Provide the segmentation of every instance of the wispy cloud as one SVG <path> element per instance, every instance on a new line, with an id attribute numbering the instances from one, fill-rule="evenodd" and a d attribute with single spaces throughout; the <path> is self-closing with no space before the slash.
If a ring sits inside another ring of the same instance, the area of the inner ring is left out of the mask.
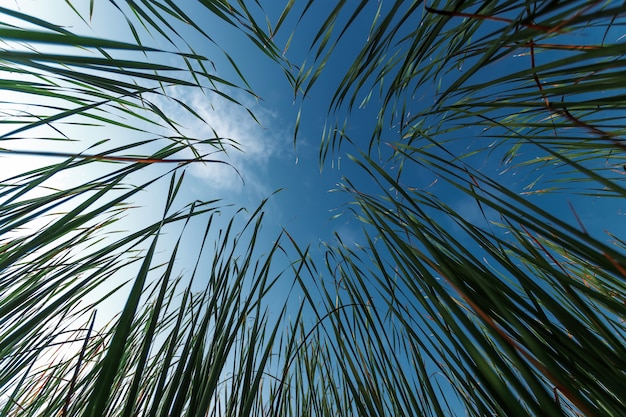
<path id="1" fill-rule="evenodd" d="M 214 190 L 253 193 L 266 196 L 274 190 L 264 182 L 272 159 L 280 156 L 289 145 L 289 136 L 286 130 L 281 127 L 276 113 L 263 107 L 263 103 L 235 93 L 234 98 L 244 106 L 238 105 L 219 96 L 208 96 L 194 90 L 176 96 L 196 111 L 202 119 L 202 121 L 188 113 L 176 118 L 184 126 L 181 131 L 196 138 L 225 138 L 224 151 L 219 151 L 207 145 L 198 150 L 202 153 L 214 152 L 209 158 L 226 162 L 227 164 L 216 163 L 194 164 L 190 169 L 190 173 L 204 182 L 206 186 Z M 258 124 L 248 112 L 246 108 L 252 111 L 257 118 Z"/>

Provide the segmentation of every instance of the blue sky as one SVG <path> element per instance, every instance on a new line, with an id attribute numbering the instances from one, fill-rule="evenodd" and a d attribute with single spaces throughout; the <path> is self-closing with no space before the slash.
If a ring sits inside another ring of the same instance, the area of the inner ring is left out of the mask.
<path id="1" fill-rule="evenodd" d="M 223 198 L 226 203 L 253 208 L 263 199 L 282 189 L 269 199 L 265 227 L 268 234 L 278 233 L 283 226 L 304 246 L 323 251 L 323 242 L 335 243 L 334 232 L 338 233 L 345 243 L 363 243 L 362 226 L 349 210 L 349 195 L 336 191 L 344 176 L 366 192 L 379 192 L 371 178 L 349 160 L 348 154 L 356 155 L 367 144 L 378 113 L 376 95 L 365 108 L 353 108 L 346 130 L 357 146 L 344 142 L 340 151 L 331 154 L 321 167 L 319 160 L 319 146 L 324 127 L 335 121 L 327 118 L 328 102 L 342 75 L 367 37 L 379 4 L 373 3 L 366 7 L 361 17 L 347 33 L 313 89 L 306 98 L 297 97 L 276 63 L 272 62 L 241 33 L 212 16 L 202 6 L 190 12 L 201 16 L 212 39 L 231 55 L 260 99 L 256 100 L 242 91 L 226 90 L 258 116 L 259 126 L 243 109 L 215 95 L 204 95 L 196 90 L 176 90 L 171 93 L 197 108 L 205 124 L 171 103 L 160 103 L 168 114 L 180 121 L 183 131 L 198 137 L 212 135 L 211 127 L 220 135 L 236 140 L 244 152 L 230 149 L 227 156 L 216 155 L 233 165 L 213 164 L 191 166 L 188 172 L 193 178 L 187 182 L 181 201 L 197 198 Z M 3 0 L 0 5 L 45 17 L 54 15 L 57 22 L 78 33 L 127 40 L 132 36 L 121 14 L 107 2 L 95 2 L 94 20 L 85 25 L 65 4 L 58 6 L 49 2 Z M 561 193 L 535 194 L 527 198 L 549 211 L 576 224 L 570 203 L 588 231 L 602 237 L 607 226 L 622 221 L 621 202 L 605 198 L 579 196 Z M 507 146 L 486 154 L 482 153 L 466 159 L 468 163 L 520 193 L 532 191 L 524 188 L 539 178 L 533 190 L 549 187 L 556 171 L 550 165 L 526 168 L 515 164 L 521 160 L 529 160 L 538 152 L 525 145 L 513 163 L 505 164 L 501 160 Z M 427 189 L 476 224 L 485 224 L 480 209 L 470 197 L 461 194 L 432 172 L 414 167 L 405 170 L 401 183 L 408 188 Z M 327 8 L 315 4 L 306 18 L 300 21 L 285 56 L 299 66 L 306 58 L 310 65 L 313 54 L 305 53 L 319 19 L 329 13 Z M 496 141 L 478 127 L 470 126 L 449 135 L 448 149 L 459 154 L 468 153 Z M 194 34 L 184 40 L 215 63 L 218 76 L 231 80 L 238 78 L 221 51 L 205 39 Z M 122 143 L 129 132 L 108 128 L 74 130 L 75 135 L 89 139 L 78 145 L 83 151 L 88 144 L 109 137 Z M 507 57 L 483 75 L 506 73 L 528 64 L 529 56 L 517 53 Z M 160 198 L 168 183 L 164 181 L 141 199 L 146 212 L 160 215 Z M 415 113 L 434 102 L 434 84 L 431 89 L 420 90 L 408 111 Z M 8 171 L 15 170 L 18 160 L 21 167 L 52 160 L 22 158 L 4 161 L 3 168 Z M 384 143 L 380 145 L 381 162 L 389 174 L 398 168 L 394 162 L 384 160 L 390 150 Z M 397 126 L 390 126 L 383 132 L 382 141 L 392 142 L 401 139 Z M 168 50 L 174 49 L 164 39 L 142 35 L 147 43 Z M 263 11 L 275 22 L 282 9 L 278 2 Z M 302 115 L 298 137 L 294 148 L 293 135 L 297 114 L 301 109 Z M 284 45 L 292 31 L 283 29 L 275 39 L 278 45 Z M 596 33 L 591 30 L 584 42 L 594 44 L 603 33 Z M 452 230 L 459 227 L 442 216 L 440 221 Z M 285 22 L 284 28 L 292 28 L 296 20 L 292 17 Z M 79 11 L 88 17 L 88 4 L 84 3 Z M 490 220 L 498 220 L 497 213 L 487 210 Z M 62 150 L 59 143 L 51 143 L 51 150 Z M 74 151 L 76 143 L 62 145 Z M 164 169 L 156 166 L 144 174 Z M 376 148 L 371 156 L 379 157 Z M 485 78 L 473 82 L 487 82 Z"/>
<path id="2" fill-rule="evenodd" d="M 275 165 L 279 169 L 270 168 L 267 163 L 259 164 L 265 166 L 253 168 L 265 169 L 270 177 L 263 176 L 265 185 L 261 187 L 261 181 L 243 178 L 260 193 L 264 194 L 276 188 L 274 184 L 286 179 L 301 178 L 299 173 L 286 178 L 282 170 L 287 169 L 297 172 L 301 169 L 292 166 L 309 164 L 303 170 L 304 185 L 328 179 L 328 183 L 318 188 L 326 189 L 342 176 L 336 162 L 341 155 L 343 170 L 351 169 L 345 154 L 356 151 L 345 144 L 341 154 L 336 155 L 327 163 L 319 176 L 309 175 L 311 171 L 320 171 L 317 158 L 320 135 L 326 121 L 326 110 L 329 97 L 326 93 L 333 91 L 338 81 L 338 77 L 350 62 L 351 56 L 366 36 L 355 34 L 368 33 L 369 21 L 365 18 L 348 33 L 342 46 L 355 45 L 353 50 L 336 54 L 319 81 L 321 86 L 304 99 L 302 125 L 296 150 L 293 146 L 293 131 L 296 115 L 299 109 L 299 101 L 294 102 L 293 92 L 277 67 L 245 39 L 243 35 L 217 19 L 206 21 L 212 30 L 211 35 L 218 44 L 222 44 L 243 70 L 254 90 L 263 100 L 256 102 L 241 92 L 240 99 L 258 115 L 262 128 L 247 118 L 243 111 L 216 98 L 206 98 L 207 111 L 203 114 L 219 133 L 236 136 L 242 144 L 248 144 L 247 152 L 254 165 L 254 160 L 266 162 L 264 158 L 276 158 L 284 162 Z M 93 21 L 89 22 L 90 29 L 67 9 L 59 17 L 59 23 L 67 22 L 67 27 L 81 33 L 125 39 L 130 35 L 122 18 L 112 7 L 104 7 L 107 3 L 97 3 Z M 355 110 L 348 127 L 351 137 L 365 143 L 376 115 L 375 102 L 365 108 Z M 327 11 L 322 8 L 299 24 L 300 31 L 285 55 L 295 63 L 299 63 L 306 40 L 310 40 L 311 32 L 305 23 Z M 216 63 L 218 75 L 233 79 L 237 78 L 222 55 L 201 38 L 197 38 L 195 42 L 206 45 L 206 51 L 201 51 Z M 25 12 L 46 16 L 55 8 L 52 2 L 19 1 L 19 8 Z M 460 144 L 460 149 L 483 146 L 485 140 L 475 137 Z M 512 56 L 510 61 L 505 60 L 501 64 L 505 70 L 514 66 L 527 57 Z M 503 171 L 505 167 L 498 161 L 488 161 L 484 158 L 473 165 L 489 163 L 497 171 Z M 390 141 L 397 139 L 397 130 L 390 128 L 386 134 Z M 205 97 L 200 95 L 189 97 L 190 101 L 201 105 Z M 236 182 L 225 173 L 224 181 L 237 190 Z M 429 104 L 430 100 L 421 98 L 415 102 L 418 107 Z M 14 7 L 17 3 L 12 0 L 4 0 L 0 5 Z M 592 44 L 600 33 L 592 34 L 585 40 Z M 264 10 L 271 16 L 277 14 L 280 8 Z M 156 45 L 167 49 L 167 42 L 158 39 Z M 242 171 L 253 169 L 242 164 L 236 167 Z M 196 128 L 190 116 L 188 129 Z M 512 179 L 525 186 L 527 176 L 523 180 Z M 283 39 L 290 32 L 281 32 Z M 367 18 L 374 13 L 363 13 Z M 208 109 L 208 105 L 214 105 L 214 110 Z M 295 44 L 295 40 L 301 40 L 301 44 Z M 429 177 L 423 182 L 430 183 Z"/>
<path id="3" fill-rule="evenodd" d="M 217 44 L 232 56 L 261 100 L 257 101 L 242 92 L 228 91 L 256 114 L 261 126 L 251 119 L 243 109 L 216 96 L 205 96 L 198 92 L 182 91 L 174 93 L 198 108 L 206 125 L 170 103 L 161 103 L 171 114 L 177 114 L 186 131 L 199 136 L 212 134 L 210 126 L 220 135 L 237 140 L 244 152 L 230 150 L 225 160 L 240 172 L 225 165 L 192 166 L 188 171 L 194 178 L 188 185 L 188 197 L 215 195 L 237 205 L 252 207 L 278 189 L 283 190 L 269 200 L 267 225 L 276 228 L 285 227 L 301 238 L 302 243 L 317 246 L 321 241 L 333 241 L 332 233 L 336 231 L 348 241 L 360 242 L 360 224 L 350 214 L 330 220 L 339 213 L 347 213 L 347 195 L 332 192 L 345 176 L 365 190 L 375 190 L 370 179 L 348 159 L 348 154 L 355 154 L 368 142 L 371 130 L 376 120 L 377 104 L 375 96 L 365 108 L 354 108 L 346 130 L 358 147 L 344 143 L 340 151 L 331 155 L 320 168 L 319 145 L 323 128 L 335 120 L 325 118 L 330 94 L 361 44 L 367 40 L 370 22 L 376 12 L 377 3 L 367 7 L 340 45 L 343 49 L 335 54 L 309 96 L 294 100 L 293 91 L 276 64 L 268 59 L 239 32 L 211 16 L 201 7 L 191 12 L 206 15 L 206 26 Z M 54 14 L 58 22 L 79 33 L 125 40 L 132 36 L 121 15 L 108 2 L 96 3 L 93 20 L 87 26 L 65 5 L 57 7 L 50 2 L 4 0 L 1 5 L 44 17 Z M 598 197 L 584 198 L 556 193 L 528 196 L 532 201 L 571 221 L 575 221 L 570 203 L 589 232 L 600 235 L 607 226 L 606 218 L 622 221 L 620 202 Z M 551 186 L 547 182 L 555 172 L 547 167 L 525 169 L 514 164 L 522 159 L 532 159 L 535 150 L 520 152 L 513 164 L 502 164 L 502 149 L 487 156 L 482 154 L 466 159 L 469 163 L 521 193 L 530 191 L 524 188 L 539 178 L 533 190 Z M 480 222 L 481 215 L 475 203 L 448 186 L 430 171 L 419 170 L 404 174 L 404 183 L 408 187 L 429 189 L 451 206 Z M 299 25 L 286 55 L 294 64 L 313 57 L 304 53 L 314 32 L 316 18 L 324 16 L 329 10 L 318 6 Z M 219 76 L 233 80 L 238 79 L 222 53 L 202 37 L 185 39 L 214 62 Z M 482 148 L 490 140 L 474 126 L 455 133 L 466 138 L 448 145 L 459 154 Z M 494 73 L 510 71 L 518 65 L 528 65 L 528 56 L 513 54 L 494 66 Z M 76 128 L 77 136 L 92 136 L 92 140 L 115 136 L 111 128 L 85 131 Z M 423 91 L 413 103 L 415 112 L 433 102 L 432 91 Z M 383 133 L 383 140 L 393 142 L 400 137 L 397 127 L 390 127 Z M 295 149 L 293 139 L 296 117 L 302 103 L 302 119 Z M 162 48 L 172 49 L 164 39 L 152 39 L 144 34 L 144 38 Z M 585 42 L 594 44 L 603 34 L 590 30 Z M 264 10 L 275 21 L 281 10 L 276 1 L 276 7 Z M 285 29 L 276 39 L 279 45 L 284 44 L 291 32 Z M 29 158 L 20 158 L 20 165 L 42 163 Z M 396 168 L 393 162 L 383 162 L 389 172 Z M 13 171 L 15 164 L 5 160 L 4 168 Z M 145 201 L 157 201 L 161 189 Z M 88 4 L 83 4 L 82 14 L 88 16 Z M 58 143 L 53 143 L 52 150 L 61 150 Z M 294 24 L 292 19 L 284 23 L 287 28 Z M 388 152 L 388 148 L 383 144 L 380 152 Z M 118 136 L 123 137 L 128 133 L 120 130 Z"/>
<path id="4" fill-rule="evenodd" d="M 350 213 L 347 193 L 335 192 L 345 175 L 363 191 L 378 193 L 378 186 L 347 155 L 355 155 L 367 143 L 376 120 L 378 102 L 375 96 L 365 108 L 354 108 L 346 130 L 358 146 L 346 143 L 320 167 L 319 146 L 324 126 L 335 121 L 326 119 L 328 102 L 340 78 L 362 43 L 366 42 L 371 18 L 375 15 L 377 3 L 373 1 L 350 31 L 308 97 L 294 99 L 293 91 L 277 64 L 272 62 L 240 33 L 207 13 L 201 8 L 193 12 L 206 14 L 205 24 L 216 43 L 232 56 L 261 100 L 257 100 L 241 91 L 227 90 L 257 115 L 260 124 L 251 119 L 245 110 L 215 95 L 204 95 L 197 91 L 176 90 L 170 92 L 197 109 L 205 124 L 172 103 L 160 103 L 166 111 L 183 125 L 182 130 L 199 137 L 212 135 L 211 127 L 220 135 L 237 141 L 243 152 L 231 149 L 223 160 L 233 165 L 213 164 L 192 166 L 181 200 L 223 198 L 228 203 L 253 209 L 263 199 L 282 189 L 268 200 L 265 228 L 268 236 L 276 235 L 284 226 L 302 247 L 311 245 L 314 256 L 322 256 L 324 242 L 335 243 L 334 233 L 339 234 L 345 244 L 365 244 L 361 223 Z M 531 195 L 527 198 L 558 217 L 577 225 L 570 204 L 588 231 L 607 240 L 603 230 L 622 231 L 623 214 L 621 201 L 597 197 L 583 197 L 562 192 Z M 549 165 L 525 167 L 513 165 L 524 159 L 530 160 L 541 153 L 527 146 L 508 166 L 501 161 L 506 148 L 497 148 L 490 155 L 480 154 L 465 159 L 468 163 L 520 193 L 532 191 L 524 188 L 539 178 L 533 190 L 551 186 L 548 181 L 558 176 L 558 170 Z M 75 17 L 62 1 L 57 9 L 53 2 L 19 1 L 19 7 L 24 11 L 49 18 L 51 14 L 76 32 L 125 40 L 131 36 L 121 15 L 105 2 L 97 2 L 91 27 Z M 476 203 L 430 171 L 413 167 L 404 172 L 401 183 L 407 187 L 425 189 L 433 193 L 474 224 L 486 224 Z M 299 65 L 305 57 L 303 50 L 312 37 L 316 19 L 328 13 L 328 8 L 320 7 L 300 23 L 285 57 Z M 470 126 L 442 139 L 458 139 L 448 148 L 460 154 L 483 148 L 493 141 L 480 127 Z M 194 36 L 185 40 L 216 63 L 217 75 L 233 81 L 237 76 L 219 50 L 204 39 Z M 142 197 L 143 213 L 160 216 L 162 209 L 162 195 L 168 183 L 164 181 Z M 527 66 L 529 57 L 511 54 L 480 77 L 514 71 L 520 65 Z M 121 144 L 128 132 L 108 128 L 89 130 L 88 143 L 107 137 L 117 137 Z M 433 103 L 435 86 L 418 94 L 409 111 L 416 112 Z M 380 161 L 387 172 L 394 174 L 398 168 L 396 161 L 385 161 L 391 150 L 383 143 L 380 148 Z M 389 126 L 383 133 L 383 141 L 396 142 L 402 135 L 396 126 Z M 295 148 L 293 134 L 302 102 L 302 118 Z M 439 221 L 452 232 L 461 230 L 453 222 L 442 216 Z M 19 167 L 3 158 L 3 174 Z M 281 9 L 265 9 L 271 20 L 276 19 Z M 279 45 L 285 42 L 291 32 L 283 31 L 276 40 Z M 588 43 L 595 43 L 601 34 L 590 31 Z M 489 220 L 498 220 L 499 215 L 492 210 L 486 210 Z M 156 39 L 155 46 L 172 49 L 165 41 Z M 18 165 L 42 163 L 24 157 Z M 2 7 L 15 7 L 16 1 L 0 1 Z M 87 132 L 77 127 L 73 134 L 87 136 Z M 72 178 L 60 178 L 58 186 L 71 182 Z M 621 176 L 620 165 L 609 166 Z M 127 224 L 146 220 L 130 217 Z M 163 169 L 156 166 L 142 175 Z M 192 267 L 183 260 L 182 268 L 188 270 Z M 86 1 L 81 11 L 87 15 Z M 289 27 L 295 22 L 289 20 L 284 26 Z M 371 157 L 379 158 L 376 148 Z M 50 149 L 60 150 L 55 142 Z M 487 82 L 484 77 L 473 82 Z M 578 191 L 578 184 L 571 184 Z"/>
<path id="5" fill-rule="evenodd" d="M 331 221 L 332 216 L 346 211 L 342 203 L 348 201 L 342 193 L 331 193 L 344 176 L 366 188 L 371 180 L 348 159 L 348 154 L 358 154 L 358 149 L 344 142 L 340 152 L 333 153 L 321 168 L 319 161 L 319 145 L 323 128 L 335 121 L 326 117 L 329 93 L 335 90 L 339 77 L 350 63 L 360 44 L 366 41 L 370 23 L 377 6 L 372 4 L 346 35 L 341 45 L 344 49 L 334 55 L 310 95 L 303 100 L 294 98 L 293 92 L 279 68 L 247 40 L 243 34 L 210 15 L 201 6 L 197 12 L 205 14 L 211 37 L 228 52 L 242 70 L 253 89 L 262 99 L 258 101 L 242 92 L 230 91 L 257 115 L 261 126 L 251 119 L 243 109 L 218 97 L 205 96 L 198 92 L 180 91 L 180 96 L 200 109 L 206 125 L 175 106 L 163 103 L 170 112 L 178 112 L 183 126 L 192 134 L 201 131 L 211 135 L 210 126 L 223 136 L 235 139 L 244 151 L 231 150 L 226 158 L 240 173 L 225 165 L 194 166 L 188 171 L 196 178 L 189 184 L 191 193 L 215 193 L 236 203 L 251 207 L 277 189 L 284 189 L 270 200 L 270 222 L 297 231 L 305 243 L 332 240 L 332 232 L 339 231 L 358 242 L 360 225 L 348 215 Z M 123 19 L 115 9 L 105 3 L 96 3 L 93 20 L 88 27 L 68 9 L 58 16 L 59 22 L 80 33 L 96 36 L 108 36 L 123 40 L 131 36 Z M 470 161 L 486 173 L 492 173 L 521 192 L 538 177 L 542 177 L 533 189 L 538 189 L 549 176 L 545 173 L 504 164 L 492 154 L 489 158 L 479 155 Z M 452 206 L 478 217 L 476 205 L 446 186 L 432 173 L 422 170 L 413 174 L 410 183 L 406 181 L 407 187 L 429 188 Z M 353 109 L 346 131 L 360 148 L 369 141 L 369 136 L 376 119 L 376 97 L 366 107 Z M 298 65 L 306 57 L 303 51 L 312 37 L 315 19 L 327 13 L 326 7 L 319 7 L 300 23 L 285 57 Z M 598 210 L 614 216 L 619 207 L 606 201 L 599 205 L 596 199 L 581 199 L 571 195 L 567 200 L 571 202 L 580 218 L 590 228 L 599 223 Z M 219 76 L 233 80 L 238 78 L 220 51 L 201 38 L 187 39 L 191 45 L 201 45 L 197 51 L 208 56 L 215 64 Z M 487 139 L 471 128 L 459 134 L 475 137 L 451 143 L 450 147 L 464 153 L 484 146 Z M 535 201 L 572 219 L 570 206 L 564 206 L 562 196 L 540 195 L 532 197 Z M 19 2 L 19 7 L 25 12 L 47 16 L 54 8 L 51 2 L 27 2 Z M 520 62 L 527 60 L 528 56 L 511 56 L 499 64 L 505 72 Z M 292 139 L 296 117 L 302 103 L 302 116 L 296 147 Z M 415 102 L 417 111 L 432 102 L 425 90 Z M 392 142 L 399 139 L 397 128 L 389 127 L 382 140 Z M 266 8 L 265 12 L 275 21 L 281 10 L 277 3 L 276 9 Z M 291 31 L 284 30 L 276 39 L 278 45 L 284 44 Z M 166 41 L 157 39 L 156 46 L 171 49 Z M 15 1 L 4 1 L 5 6 L 15 7 Z M 521 152 L 517 159 L 526 158 L 528 153 Z M 387 167 L 392 173 L 393 163 L 386 162 Z M 284 27 L 294 23 L 288 20 Z M 388 151 L 383 143 L 382 152 Z"/>
<path id="6" fill-rule="evenodd" d="M 172 89 L 168 92 L 194 107 L 204 120 L 200 121 L 170 101 L 156 101 L 168 115 L 180 122 L 182 132 L 195 137 L 212 137 L 215 131 L 219 136 L 234 139 L 243 152 L 230 148 L 226 155 L 219 153 L 210 156 L 226 161 L 233 166 L 221 164 L 194 165 L 187 170 L 185 184 L 178 200 L 180 206 L 193 200 L 219 198 L 225 207 L 222 227 L 236 208 L 244 207 L 251 211 L 264 199 L 269 197 L 263 228 L 265 240 L 261 245 L 260 252 L 268 251 L 272 241 L 284 227 L 303 248 L 310 245 L 314 254 L 321 257 L 325 242 L 335 243 L 334 232 L 340 233 L 344 242 L 363 242 L 360 223 L 349 214 L 333 219 L 336 215 L 347 211 L 345 194 L 330 191 L 337 189 L 343 175 L 356 176 L 357 172 L 344 153 L 333 157 L 321 168 L 318 157 L 320 137 L 325 120 L 325 96 L 314 94 L 307 100 L 299 136 L 295 148 L 293 135 L 299 106 L 287 81 L 278 66 L 253 47 L 242 34 L 199 8 L 198 13 L 206 14 L 206 24 L 214 41 L 227 51 L 240 67 L 260 100 L 234 88 L 224 90 L 254 112 L 259 122 L 254 121 L 244 109 L 214 94 L 205 95 L 195 90 Z M 35 149 L 59 152 L 83 152 L 91 145 L 104 139 L 111 140 L 90 152 L 128 143 L 128 139 L 140 140 L 171 132 L 148 124 L 141 127 L 152 133 L 131 132 L 117 127 L 70 126 L 60 123 L 64 132 L 79 142 L 35 141 L 26 138 L 41 136 L 58 136 L 57 132 L 44 126 L 21 135 L 26 139 L 11 142 L 12 149 Z M 88 25 L 79 18 L 63 3 L 25 1 L 19 3 L 19 11 L 51 20 L 78 34 L 128 41 L 132 36 L 123 17 L 107 2 L 95 2 L 94 18 Z M 117 228 L 121 230 L 132 230 L 159 219 L 163 209 L 163 195 L 167 192 L 168 182 L 167 177 L 141 193 L 133 202 L 142 208 L 128 212 Z M 239 79 L 220 50 L 198 36 L 186 40 L 215 63 L 217 75 L 235 82 Z M 1 172 L 3 176 L 14 175 L 23 170 L 57 162 L 55 158 L 19 156 L 2 156 Z M 188 273 L 194 268 L 197 240 L 203 232 L 204 225 L 199 223 L 186 229 L 190 246 L 180 251 L 179 270 Z M 67 187 L 98 176 L 110 170 L 106 163 L 97 168 L 55 176 L 47 185 L 51 187 Z M 173 167 L 158 165 L 149 167 L 131 178 L 137 185 L 158 173 L 162 174 Z M 142 33 L 146 43 L 167 50 L 175 49 L 163 39 L 155 39 Z M 2 1 L 0 7 L 17 8 L 14 1 Z M 276 296 L 282 298 L 291 285 L 284 285 Z M 113 313 L 120 306 L 114 299 L 109 310 Z M 332 76 L 330 83 L 319 84 L 323 92 L 332 85 Z M 88 17 L 88 4 L 78 11 Z M 175 59 L 159 55 L 167 64 Z M 165 236 L 176 237 L 178 232 L 173 230 Z M 32 112 L 32 106 L 25 105 L 23 110 Z M 242 224 L 247 218 L 243 215 L 238 218 Z M 30 226 L 41 227 L 44 221 Z M 106 313 L 98 317 L 105 321 Z M 286 262 L 277 269 L 288 266 Z"/>

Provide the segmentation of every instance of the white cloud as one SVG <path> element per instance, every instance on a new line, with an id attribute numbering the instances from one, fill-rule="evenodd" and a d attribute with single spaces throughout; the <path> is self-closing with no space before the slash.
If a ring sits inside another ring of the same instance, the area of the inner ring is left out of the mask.
<path id="1" fill-rule="evenodd" d="M 177 110 L 176 119 L 183 127 L 182 132 L 192 137 L 209 139 L 217 136 L 233 142 L 225 146 L 225 152 L 206 146 L 199 149 L 201 153 L 213 153 L 206 158 L 223 161 L 228 164 L 216 163 L 194 164 L 190 169 L 190 173 L 203 181 L 210 189 L 235 192 L 250 191 L 266 196 L 273 191 L 264 181 L 271 158 L 276 157 L 288 146 L 289 137 L 285 129 L 275 128 L 277 115 L 249 97 L 241 97 L 241 94 L 233 93 L 243 107 L 216 95 L 208 96 L 196 90 L 179 90 L 174 93 L 202 117 L 202 121 L 181 109 Z M 246 108 L 250 109 L 256 116 L 260 124 L 251 117 Z"/>

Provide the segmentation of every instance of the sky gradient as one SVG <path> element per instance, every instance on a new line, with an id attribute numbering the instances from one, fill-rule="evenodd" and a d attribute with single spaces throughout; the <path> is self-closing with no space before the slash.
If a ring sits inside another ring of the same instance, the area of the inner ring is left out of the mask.
<path id="1" fill-rule="evenodd" d="M 87 1 L 73 10 L 66 2 L 2 1 L 0 5 L 48 20 L 79 35 L 130 42 L 141 38 L 143 45 L 174 53 L 112 51 L 116 58 L 141 59 L 156 65 L 202 65 L 192 60 L 183 63 L 177 49 L 206 57 L 210 88 L 158 86 L 167 94 L 144 94 L 159 108 L 139 122 L 127 112 L 132 105 L 113 105 L 93 118 L 77 116 L 23 131 L 9 123 L 2 126 L 6 149 L 91 154 L 145 140 L 141 146 L 120 151 L 127 155 L 148 155 L 169 143 L 185 143 L 185 136 L 208 141 L 195 149 L 210 162 L 189 164 L 175 207 L 200 200 L 214 200 L 223 215 L 216 214 L 208 252 L 220 253 L 219 241 L 229 230 L 229 219 L 237 211 L 236 228 L 243 227 L 266 198 L 258 252 L 270 253 L 279 233 L 295 244 L 273 268 L 285 272 L 266 301 L 270 317 L 287 306 L 295 317 L 301 299 L 314 297 L 305 312 L 314 324 L 321 315 L 315 307 L 333 303 L 329 292 L 335 291 L 337 313 L 350 321 L 349 306 L 367 306 L 407 308 L 406 323 L 421 319 L 426 325 L 405 330 L 433 345 L 455 333 L 427 323 L 446 319 L 428 310 L 428 302 L 437 303 L 441 294 L 412 283 L 431 278 L 444 281 L 444 291 L 464 309 L 470 304 L 463 294 L 499 300 L 477 283 L 460 288 L 455 275 L 499 277 L 493 292 L 524 288 L 515 272 L 534 274 L 538 267 L 519 253 L 546 251 L 543 267 L 556 269 L 558 264 L 538 241 L 546 237 L 523 228 L 532 219 L 546 219 L 546 231 L 566 229 L 622 249 L 624 199 L 611 197 L 610 180 L 620 189 L 625 165 L 616 152 L 608 151 L 604 158 L 586 157 L 581 147 L 568 147 L 568 141 L 584 144 L 592 153 L 609 147 L 590 138 L 588 132 L 563 124 L 542 95 L 545 88 L 557 104 L 562 73 L 550 74 L 552 60 L 567 60 L 572 50 L 593 52 L 597 45 L 623 39 L 618 24 L 609 29 L 591 27 L 555 38 L 561 44 L 539 47 L 510 41 L 486 64 L 468 48 L 461 59 L 454 52 L 455 45 L 491 39 L 510 17 L 506 10 L 474 32 L 458 34 L 436 48 L 420 65 L 402 67 L 409 44 L 421 28 L 406 22 L 389 39 L 389 46 L 368 75 L 366 65 L 342 85 L 360 51 L 374 43 L 379 18 L 396 9 L 411 9 L 409 2 L 368 2 L 354 19 L 347 9 L 340 12 L 336 27 L 351 23 L 345 32 L 316 32 L 330 10 L 323 2 L 315 2 L 301 19 L 296 11 L 289 15 L 275 35 L 273 29 L 284 7 L 278 1 L 254 11 L 259 22 L 267 16 L 274 43 L 283 51 L 282 62 L 273 61 L 238 28 L 229 25 L 198 4 L 187 5 L 185 10 L 205 28 L 210 40 L 189 26 L 178 24 L 175 44 L 138 23 L 118 11 L 114 2 L 94 2 L 93 19 Z M 163 178 L 140 191 L 128 204 L 139 208 L 127 211 L 116 226 L 120 231 L 136 230 L 161 219 L 171 185 L 168 174 L 175 166 L 155 163 L 125 177 L 131 188 L 163 174 Z M 197 287 L 206 286 L 214 264 L 195 264 L 205 230 L 204 220 L 194 219 L 185 224 L 176 263 L 177 273 L 193 275 Z M 419 384 L 418 372 L 441 376 L 438 357 L 429 358 L 424 369 L 417 370 L 416 358 L 400 355 L 414 348 L 391 327 L 395 365 L 417 371 L 406 374 L 411 383 Z M 113 166 L 110 161 L 52 177 L 42 194 L 96 180 Z M 55 97 L 41 97 L 41 102 L 18 105 L 20 94 L 4 96 L 0 109 L 10 117 L 29 119 L 38 112 L 57 111 Z M 0 175 L 5 177 L 58 161 L 48 156 L 2 155 L 0 161 Z M 154 262 L 165 266 L 169 254 L 164 248 L 178 242 L 178 229 L 165 225 Z M 403 74 L 431 65 L 435 74 L 416 77 L 387 97 L 386 91 Z M 538 282 L 530 294 L 554 291 L 556 300 L 562 295 L 537 271 Z M 105 304 L 102 320 L 120 310 L 117 297 Z M 370 335 L 352 331 L 353 342 L 367 350 Z M 456 14 L 446 24 L 445 28 L 481 18 Z M 310 287 L 289 273 L 299 268 L 308 269 Z M 88 198 L 83 195 L 56 208 L 68 211 Z M 46 226 L 44 217 L 27 224 L 25 234 Z M 521 313 L 533 313 L 534 294 L 522 302 Z M 350 292 L 343 278 L 355 273 L 358 291 Z M 128 278 L 121 275 L 102 288 L 110 290 Z M 525 74 L 538 66 L 547 81 Z M 441 389 L 446 397 L 455 381 L 447 378 Z M 477 368 L 489 366 L 468 357 L 462 360 Z M 554 138 L 541 129 L 553 119 Z M 191 158 L 195 155 L 188 149 L 170 157 Z M 415 7 L 413 18 L 435 12 Z M 507 120 L 512 109 L 519 108 L 519 119 Z M 126 191 L 121 186 L 111 191 L 111 199 Z M 461 407 L 461 399 L 450 399 L 452 410 Z M 171 71 L 193 84 L 192 75 Z M 41 51 L 63 53 L 44 43 Z M 249 229 L 240 240 L 258 238 Z M 308 68 L 324 70 L 299 78 Z M 24 45 L 8 42 L 6 47 L 20 50 Z M 463 340 L 480 342 L 476 332 Z M 404 318 L 396 310 L 389 323 Z M 573 97 L 584 103 L 586 91 Z M 290 263 L 306 251 L 306 260 Z M 567 266 L 576 268 L 575 252 Z M 456 331 L 472 327 L 463 321 Z M 304 80 L 294 93 L 294 80 Z M 596 117 L 594 108 L 584 116 Z M 511 91 L 500 90 L 511 82 Z M 436 254 L 424 260 L 422 253 Z M 336 93 L 343 87 L 346 97 Z"/>

